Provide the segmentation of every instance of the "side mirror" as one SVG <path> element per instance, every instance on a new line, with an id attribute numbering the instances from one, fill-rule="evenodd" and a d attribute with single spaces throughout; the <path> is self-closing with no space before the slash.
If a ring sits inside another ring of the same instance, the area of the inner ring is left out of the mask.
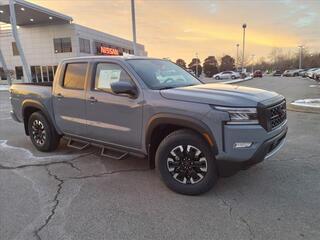
<path id="1" fill-rule="evenodd" d="M 111 90 L 116 94 L 126 94 L 131 96 L 134 97 L 137 95 L 137 87 L 132 84 L 128 82 L 122 81 L 117 82 L 111 83 Z"/>

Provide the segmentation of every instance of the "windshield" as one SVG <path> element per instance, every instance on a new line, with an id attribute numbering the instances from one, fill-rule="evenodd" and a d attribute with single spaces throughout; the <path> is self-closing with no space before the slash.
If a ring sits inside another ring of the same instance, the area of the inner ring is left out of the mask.
<path id="1" fill-rule="evenodd" d="M 175 64 L 171 62 L 166 60 L 146 59 L 132 59 L 127 62 L 132 66 L 139 76 L 146 84 L 150 88 L 156 90 L 173 88 L 177 87 L 181 87 L 202 84 L 202 82 L 196 78 L 194 76 Z"/>

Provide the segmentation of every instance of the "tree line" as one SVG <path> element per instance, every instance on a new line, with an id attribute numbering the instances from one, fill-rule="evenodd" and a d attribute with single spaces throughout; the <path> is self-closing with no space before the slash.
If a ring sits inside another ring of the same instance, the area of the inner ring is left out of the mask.
<path id="1" fill-rule="evenodd" d="M 211 77 L 215 74 L 222 71 L 228 71 L 235 70 L 235 59 L 233 58 L 229 55 L 226 55 L 221 58 L 220 65 L 218 62 L 215 56 L 208 56 L 204 61 L 202 65 L 201 64 L 201 60 L 198 58 L 193 58 L 189 64 L 188 63 L 188 68 L 193 71 L 193 72 L 199 76 L 200 76 L 203 72 L 206 77 Z M 180 58 L 176 60 L 176 64 L 180 66 L 181 67 L 186 69 L 187 67 L 186 61 Z"/>
<path id="2" fill-rule="evenodd" d="M 268 59 L 260 58 L 258 62 L 252 65 L 254 69 L 258 69 L 264 71 L 273 71 L 278 70 L 283 71 L 289 69 L 298 69 L 299 65 L 300 53 L 296 51 L 297 52 L 286 51 L 280 48 L 275 48 L 271 50 Z M 301 57 L 302 68 L 315 68 L 320 67 L 320 53 L 313 53 L 309 52 L 307 48 L 305 47 L 302 52 Z"/>

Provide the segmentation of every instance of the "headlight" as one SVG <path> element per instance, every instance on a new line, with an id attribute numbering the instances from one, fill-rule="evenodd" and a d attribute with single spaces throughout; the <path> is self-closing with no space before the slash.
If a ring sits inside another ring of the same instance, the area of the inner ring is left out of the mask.
<path id="1" fill-rule="evenodd" d="M 226 123 L 229 124 L 258 124 L 259 122 L 257 116 L 257 112 L 256 108 L 237 108 L 219 107 L 215 107 L 215 109 L 222 111 L 228 112 L 230 119 L 230 121 Z"/>

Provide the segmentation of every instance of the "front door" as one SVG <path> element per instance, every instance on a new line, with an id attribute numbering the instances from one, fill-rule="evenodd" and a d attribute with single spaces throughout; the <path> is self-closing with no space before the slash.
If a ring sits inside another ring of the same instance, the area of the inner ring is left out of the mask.
<path id="1" fill-rule="evenodd" d="M 141 137 L 143 106 L 143 97 L 141 93 L 134 98 L 127 95 L 119 95 L 115 94 L 111 91 L 110 84 L 117 81 L 128 81 L 136 85 L 128 73 L 119 65 L 115 63 L 110 63 L 102 62 L 95 65 L 95 74 L 91 88 L 88 90 L 86 98 L 87 126 L 88 136 L 93 139 L 99 140 L 108 143 L 135 148 L 141 148 Z"/>
<path id="2" fill-rule="evenodd" d="M 69 134 L 81 136 L 85 136 L 86 132 L 85 97 L 85 82 L 87 71 L 88 63 L 69 63 L 62 67 L 60 73 L 64 77 L 55 83 L 53 97 L 53 107 L 55 119 L 57 125 L 60 130 L 65 134 Z"/>

